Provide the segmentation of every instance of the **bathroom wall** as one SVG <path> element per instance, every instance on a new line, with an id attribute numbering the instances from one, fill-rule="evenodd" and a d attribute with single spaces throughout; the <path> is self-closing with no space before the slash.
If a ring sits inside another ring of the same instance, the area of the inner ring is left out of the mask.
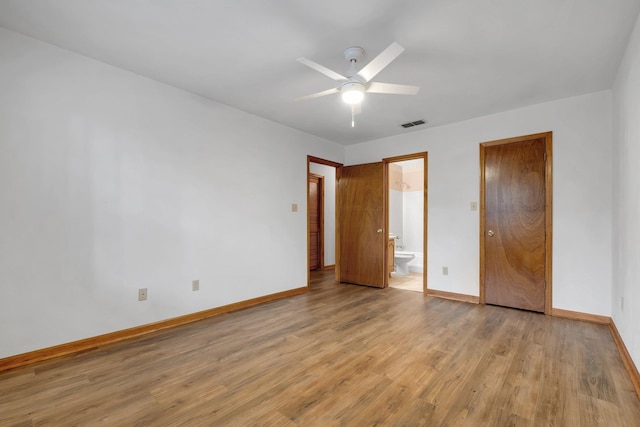
<path id="1" fill-rule="evenodd" d="M 307 154 L 343 163 L 343 147 L 171 87 L 0 28 L 0 223 L 0 358 L 149 323 L 307 285 L 306 233 Z M 148 301 L 137 302 L 138 288 L 148 288 Z M 200 292 L 191 292 L 191 280 L 200 279 Z M 297 203 L 299 212 L 292 212 L 291 203 Z"/>
<path id="2" fill-rule="evenodd" d="M 417 160 L 403 165 L 403 181 L 405 185 L 402 192 L 403 204 L 404 243 L 406 251 L 421 253 L 423 252 L 424 220 L 424 169 L 422 160 Z M 421 260 L 414 260 L 409 265 L 415 265 Z"/>
<path id="3" fill-rule="evenodd" d="M 443 126 L 412 131 L 401 135 L 346 147 L 346 164 L 367 163 L 390 157 L 425 151 L 429 152 L 428 183 L 428 287 L 433 289 L 478 296 L 479 290 L 479 211 L 471 210 L 470 203 L 479 201 L 479 146 L 481 142 L 548 131 L 553 131 L 553 307 L 557 308 L 607 316 L 611 315 L 612 165 L 612 93 L 608 90 L 522 108 Z M 449 275 L 442 275 L 442 266 L 449 267 Z"/>
<path id="4" fill-rule="evenodd" d="M 323 235 L 324 239 L 324 266 L 335 266 L 335 227 L 336 177 L 336 169 L 330 166 L 314 163 L 309 163 L 310 172 L 324 177 L 324 231 Z"/>
<path id="5" fill-rule="evenodd" d="M 404 219 L 403 210 L 403 203 L 402 182 L 403 178 L 402 173 L 402 167 L 395 163 L 389 163 L 389 174 L 389 233 L 397 236 L 404 237 L 404 232 L 403 223 Z"/>

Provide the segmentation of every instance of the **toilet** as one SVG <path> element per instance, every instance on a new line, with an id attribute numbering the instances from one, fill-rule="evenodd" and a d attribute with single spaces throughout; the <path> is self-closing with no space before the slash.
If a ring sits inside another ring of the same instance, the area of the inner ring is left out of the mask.
<path id="1" fill-rule="evenodd" d="M 399 275 L 409 275 L 408 263 L 413 260 L 415 257 L 414 253 L 408 252 L 397 251 L 394 253 L 395 273 Z"/>

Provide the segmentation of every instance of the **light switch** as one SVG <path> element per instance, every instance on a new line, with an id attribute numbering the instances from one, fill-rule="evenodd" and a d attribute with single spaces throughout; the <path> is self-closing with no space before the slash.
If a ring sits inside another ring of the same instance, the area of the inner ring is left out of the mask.
<path id="1" fill-rule="evenodd" d="M 298 210 L 298 205 L 296 203 L 292 203 L 291 206 L 291 212 L 297 212 Z"/>
<path id="2" fill-rule="evenodd" d="M 473 211 L 477 211 L 478 207 L 478 206 L 477 202 L 471 202 L 470 207 L 472 212 Z"/>

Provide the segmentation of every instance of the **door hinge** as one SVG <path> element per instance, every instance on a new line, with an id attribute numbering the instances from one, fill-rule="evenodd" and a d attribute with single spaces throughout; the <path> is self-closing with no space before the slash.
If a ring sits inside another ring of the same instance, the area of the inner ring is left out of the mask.
<path id="1" fill-rule="evenodd" d="M 543 162 L 546 162 L 547 158 L 546 153 L 545 151 L 543 154 Z"/>

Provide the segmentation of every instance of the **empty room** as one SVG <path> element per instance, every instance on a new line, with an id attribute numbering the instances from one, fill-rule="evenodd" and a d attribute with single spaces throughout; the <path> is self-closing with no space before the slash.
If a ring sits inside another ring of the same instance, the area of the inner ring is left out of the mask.
<path id="1" fill-rule="evenodd" d="M 640 219 L 640 0 L 375 0 L 371 1 L 243 0 L 0 0 L 0 426 L 74 426 L 78 425 L 227 426 L 640 426 Z"/>

